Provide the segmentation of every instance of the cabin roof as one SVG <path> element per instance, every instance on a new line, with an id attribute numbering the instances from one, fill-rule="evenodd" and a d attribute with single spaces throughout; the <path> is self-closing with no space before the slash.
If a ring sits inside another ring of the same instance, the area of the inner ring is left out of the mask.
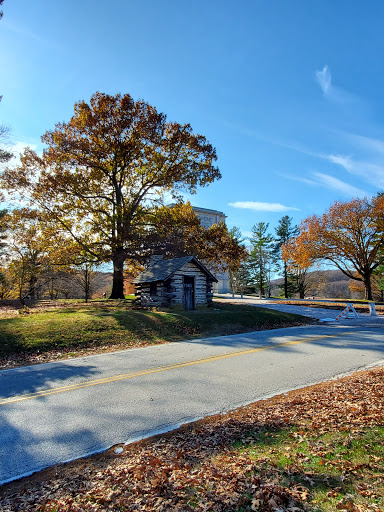
<path id="1" fill-rule="evenodd" d="M 172 275 L 186 264 L 193 261 L 207 276 L 209 280 L 217 282 L 216 277 L 198 260 L 193 256 L 185 256 L 183 257 L 158 260 L 150 264 L 148 268 L 133 279 L 132 283 L 136 284 L 163 281 L 170 278 Z"/>

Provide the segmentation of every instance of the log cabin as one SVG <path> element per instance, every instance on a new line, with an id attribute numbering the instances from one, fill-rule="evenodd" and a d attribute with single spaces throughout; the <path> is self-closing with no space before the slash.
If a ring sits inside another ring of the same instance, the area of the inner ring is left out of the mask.
<path id="1" fill-rule="evenodd" d="M 206 306 L 212 303 L 213 295 L 212 289 L 213 283 L 217 282 L 216 278 L 198 259 L 193 256 L 186 256 L 177 258 L 165 259 L 160 255 L 156 255 L 151 258 L 148 268 L 133 279 L 132 282 L 135 286 L 135 293 L 140 304 L 144 307 L 171 307 L 177 305 L 181 306 L 187 310 L 193 310 L 200 306 Z"/>

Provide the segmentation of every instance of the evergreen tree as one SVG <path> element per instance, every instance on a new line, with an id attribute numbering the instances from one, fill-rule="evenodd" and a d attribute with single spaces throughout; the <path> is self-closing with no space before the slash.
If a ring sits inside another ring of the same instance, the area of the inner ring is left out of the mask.
<path id="1" fill-rule="evenodd" d="M 274 250 L 273 251 L 275 258 L 278 263 L 284 279 L 283 287 L 284 291 L 284 297 L 287 298 L 296 291 L 295 286 L 290 276 L 288 269 L 288 263 L 282 259 L 281 252 L 282 245 L 288 243 L 288 240 L 297 236 L 299 231 L 297 226 L 292 224 L 292 218 L 285 214 L 279 221 L 278 225 L 275 229 L 276 234 Z"/>
<path id="2" fill-rule="evenodd" d="M 260 296 L 267 294 L 269 296 L 270 288 L 270 282 L 271 274 L 274 263 L 273 249 L 274 243 L 274 239 L 272 235 L 268 233 L 269 223 L 259 222 L 253 226 L 251 241 L 252 247 L 249 258 L 249 265 L 251 277 L 259 291 Z"/>
<path id="3" fill-rule="evenodd" d="M 240 263 L 239 268 L 235 271 L 230 272 L 230 283 L 232 294 L 237 293 L 241 295 L 241 298 L 246 293 L 246 289 L 250 286 L 252 280 L 250 274 L 248 261 L 244 261 Z"/>
<path id="4" fill-rule="evenodd" d="M 244 248 L 244 256 L 238 266 L 233 268 L 229 267 L 228 270 L 230 284 L 230 288 L 233 294 L 237 293 L 243 295 L 245 292 L 246 288 L 250 283 L 250 279 L 247 258 L 247 253 L 245 248 L 243 245 L 244 239 L 239 228 L 235 226 L 228 231 L 229 237 L 242 247 Z"/>
<path id="5" fill-rule="evenodd" d="M 379 298 L 380 302 L 384 302 L 384 264 L 382 264 L 375 270 L 372 277 L 373 277 L 373 284 L 374 286 L 377 290 L 379 294 Z"/>

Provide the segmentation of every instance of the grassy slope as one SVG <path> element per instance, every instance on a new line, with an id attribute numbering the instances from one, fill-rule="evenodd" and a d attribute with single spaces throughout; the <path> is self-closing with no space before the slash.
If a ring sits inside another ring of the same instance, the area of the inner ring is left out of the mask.
<path id="1" fill-rule="evenodd" d="M 137 346 L 143 344 L 175 341 L 202 336 L 228 334 L 308 323 L 307 319 L 299 316 L 248 306 L 221 304 L 210 309 L 188 312 L 182 311 L 176 312 L 146 311 L 127 309 L 122 306 L 111 306 L 92 303 L 87 305 L 29 314 L 0 319 L 0 357 L 25 352 L 33 353 L 49 351 L 75 351 L 82 348 L 93 348 L 101 346 Z"/>

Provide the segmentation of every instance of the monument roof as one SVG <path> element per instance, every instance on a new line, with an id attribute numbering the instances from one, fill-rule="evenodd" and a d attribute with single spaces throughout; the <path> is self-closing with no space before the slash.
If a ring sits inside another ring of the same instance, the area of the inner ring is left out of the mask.
<path id="1" fill-rule="evenodd" d="M 222 216 L 227 217 L 223 212 L 216 210 L 204 208 L 192 206 L 193 210 L 201 212 L 204 212 L 213 214 L 217 214 Z"/>

